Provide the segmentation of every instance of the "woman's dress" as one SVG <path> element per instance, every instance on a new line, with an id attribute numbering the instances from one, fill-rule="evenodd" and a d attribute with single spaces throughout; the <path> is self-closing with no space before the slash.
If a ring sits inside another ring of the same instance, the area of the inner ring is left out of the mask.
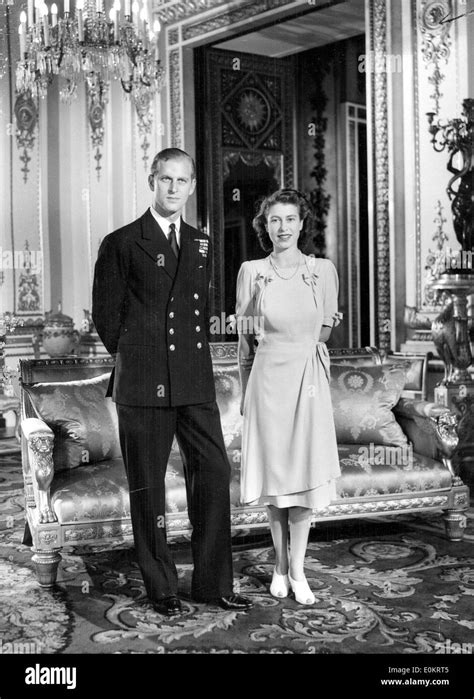
<path id="1" fill-rule="evenodd" d="M 338 278 L 335 267 L 329 260 L 302 256 L 302 263 L 292 278 L 282 279 L 273 268 L 269 258 L 243 262 L 238 275 L 236 315 L 239 331 L 253 329 L 258 343 L 245 395 L 241 471 L 241 499 L 243 503 L 270 504 L 280 507 L 298 506 L 322 510 L 337 496 L 335 483 L 340 471 L 329 384 L 329 354 L 325 343 L 318 341 L 322 325 L 333 326 L 337 313 Z"/>

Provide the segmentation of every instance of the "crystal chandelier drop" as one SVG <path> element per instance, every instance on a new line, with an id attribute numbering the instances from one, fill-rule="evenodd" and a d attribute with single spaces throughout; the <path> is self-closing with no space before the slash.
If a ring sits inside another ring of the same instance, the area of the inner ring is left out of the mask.
<path id="1" fill-rule="evenodd" d="M 162 89 L 164 81 L 164 71 L 159 58 L 158 45 L 160 25 L 157 19 L 151 28 L 146 2 L 125 0 L 122 12 L 120 0 L 108 3 L 103 0 L 76 0 L 73 12 L 70 0 L 64 0 L 64 11 L 60 18 L 56 2 L 49 8 L 43 0 L 28 0 L 27 11 L 21 11 L 19 24 L 20 59 L 17 64 L 16 83 L 18 93 L 30 92 L 33 96 L 45 98 L 49 84 L 56 75 L 59 79 L 60 98 L 66 102 L 75 97 L 78 83 L 82 77 L 87 83 L 98 82 L 102 85 L 108 85 L 111 79 L 119 79 L 124 91 L 129 94 L 137 107 L 145 102 L 149 103 L 154 94 Z"/>

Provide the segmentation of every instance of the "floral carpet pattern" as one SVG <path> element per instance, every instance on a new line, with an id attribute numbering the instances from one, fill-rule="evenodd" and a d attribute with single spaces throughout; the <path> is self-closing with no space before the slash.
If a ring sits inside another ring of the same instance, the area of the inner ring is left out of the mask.
<path id="1" fill-rule="evenodd" d="M 443 652 L 446 645 L 460 644 L 464 651 L 474 648 L 474 513 L 471 508 L 464 542 L 449 542 L 445 537 L 443 523 L 439 515 L 391 517 L 319 525 L 311 532 L 305 571 L 317 602 L 308 608 L 297 604 L 291 596 L 281 601 L 270 596 L 268 590 L 273 568 L 273 551 L 267 534 L 247 540 L 234 540 L 235 589 L 252 598 L 255 607 L 249 612 L 226 612 L 216 606 L 194 603 L 189 597 L 192 567 L 189 543 L 173 545 L 185 614 L 171 620 L 156 613 L 148 602 L 132 548 L 108 548 L 70 547 L 64 551 L 55 591 L 42 590 L 36 582 L 30 550 L 21 543 L 23 532 L 23 497 L 19 455 L 0 458 L 0 627 L 2 631 L 2 652 L 14 652 L 15 644 L 26 652 L 42 653 L 127 654 L 263 654 L 274 653 L 297 654 L 418 654 Z"/>

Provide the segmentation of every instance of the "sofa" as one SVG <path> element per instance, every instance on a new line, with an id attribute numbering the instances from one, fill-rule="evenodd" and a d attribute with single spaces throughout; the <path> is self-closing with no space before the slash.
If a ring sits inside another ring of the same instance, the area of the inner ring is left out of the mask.
<path id="1" fill-rule="evenodd" d="M 109 357 L 90 358 L 68 357 L 20 360 L 22 462 L 26 503 L 26 543 L 31 545 L 39 584 L 46 587 L 54 586 L 62 547 L 74 545 L 114 545 L 133 540 L 127 483 L 120 452 L 115 405 L 104 395 L 114 360 Z M 313 511 L 313 522 L 403 513 L 441 511 L 449 540 L 458 541 L 463 537 L 469 500 L 469 491 L 454 470 L 451 459 L 457 445 L 456 418 L 448 409 L 410 396 L 418 388 L 423 396 L 424 358 L 382 355 L 374 348 L 331 350 L 331 389 L 341 470 L 337 486 L 337 498 L 324 509 Z M 218 406 L 232 475 L 230 485 L 232 534 L 239 537 L 269 527 L 264 506 L 242 506 L 239 496 L 241 432 L 240 391 L 236 343 L 212 343 L 211 348 Z M 166 476 L 166 526 L 169 541 L 190 536 L 191 526 L 187 515 L 185 482 L 178 445 L 173 443 Z"/>

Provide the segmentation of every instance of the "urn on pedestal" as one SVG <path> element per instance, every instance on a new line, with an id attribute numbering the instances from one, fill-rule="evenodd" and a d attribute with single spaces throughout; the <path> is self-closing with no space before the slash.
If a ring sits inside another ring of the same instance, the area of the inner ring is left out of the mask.
<path id="1" fill-rule="evenodd" d="M 443 301 L 443 309 L 432 325 L 432 335 L 437 351 L 445 366 L 445 377 L 435 389 L 435 400 L 454 410 L 459 416 L 459 446 L 457 458 L 461 466 L 461 475 L 474 484 L 474 379 L 472 371 L 471 333 L 473 320 L 468 314 L 468 300 L 474 293 L 473 189 L 473 169 L 472 146 L 474 139 L 474 99 L 465 99 L 463 103 L 463 116 L 444 123 L 434 123 L 434 113 L 427 114 L 434 149 L 439 152 L 446 149 L 450 155 L 447 167 L 452 176 L 448 183 L 447 192 L 451 202 L 454 232 L 461 247 L 459 251 L 439 251 L 439 256 L 444 255 L 444 260 L 437 259 L 438 276 L 429 285 L 439 293 Z M 457 181 L 457 189 L 452 188 Z"/>
<path id="2" fill-rule="evenodd" d="M 74 327 L 74 322 L 72 318 L 62 313 L 61 308 L 61 304 L 58 304 L 58 311 L 55 313 L 50 312 L 46 314 L 44 324 L 42 335 L 42 342 L 44 350 L 48 353 L 50 357 L 59 357 L 68 355 L 73 353 L 79 341 L 79 332 Z"/>

